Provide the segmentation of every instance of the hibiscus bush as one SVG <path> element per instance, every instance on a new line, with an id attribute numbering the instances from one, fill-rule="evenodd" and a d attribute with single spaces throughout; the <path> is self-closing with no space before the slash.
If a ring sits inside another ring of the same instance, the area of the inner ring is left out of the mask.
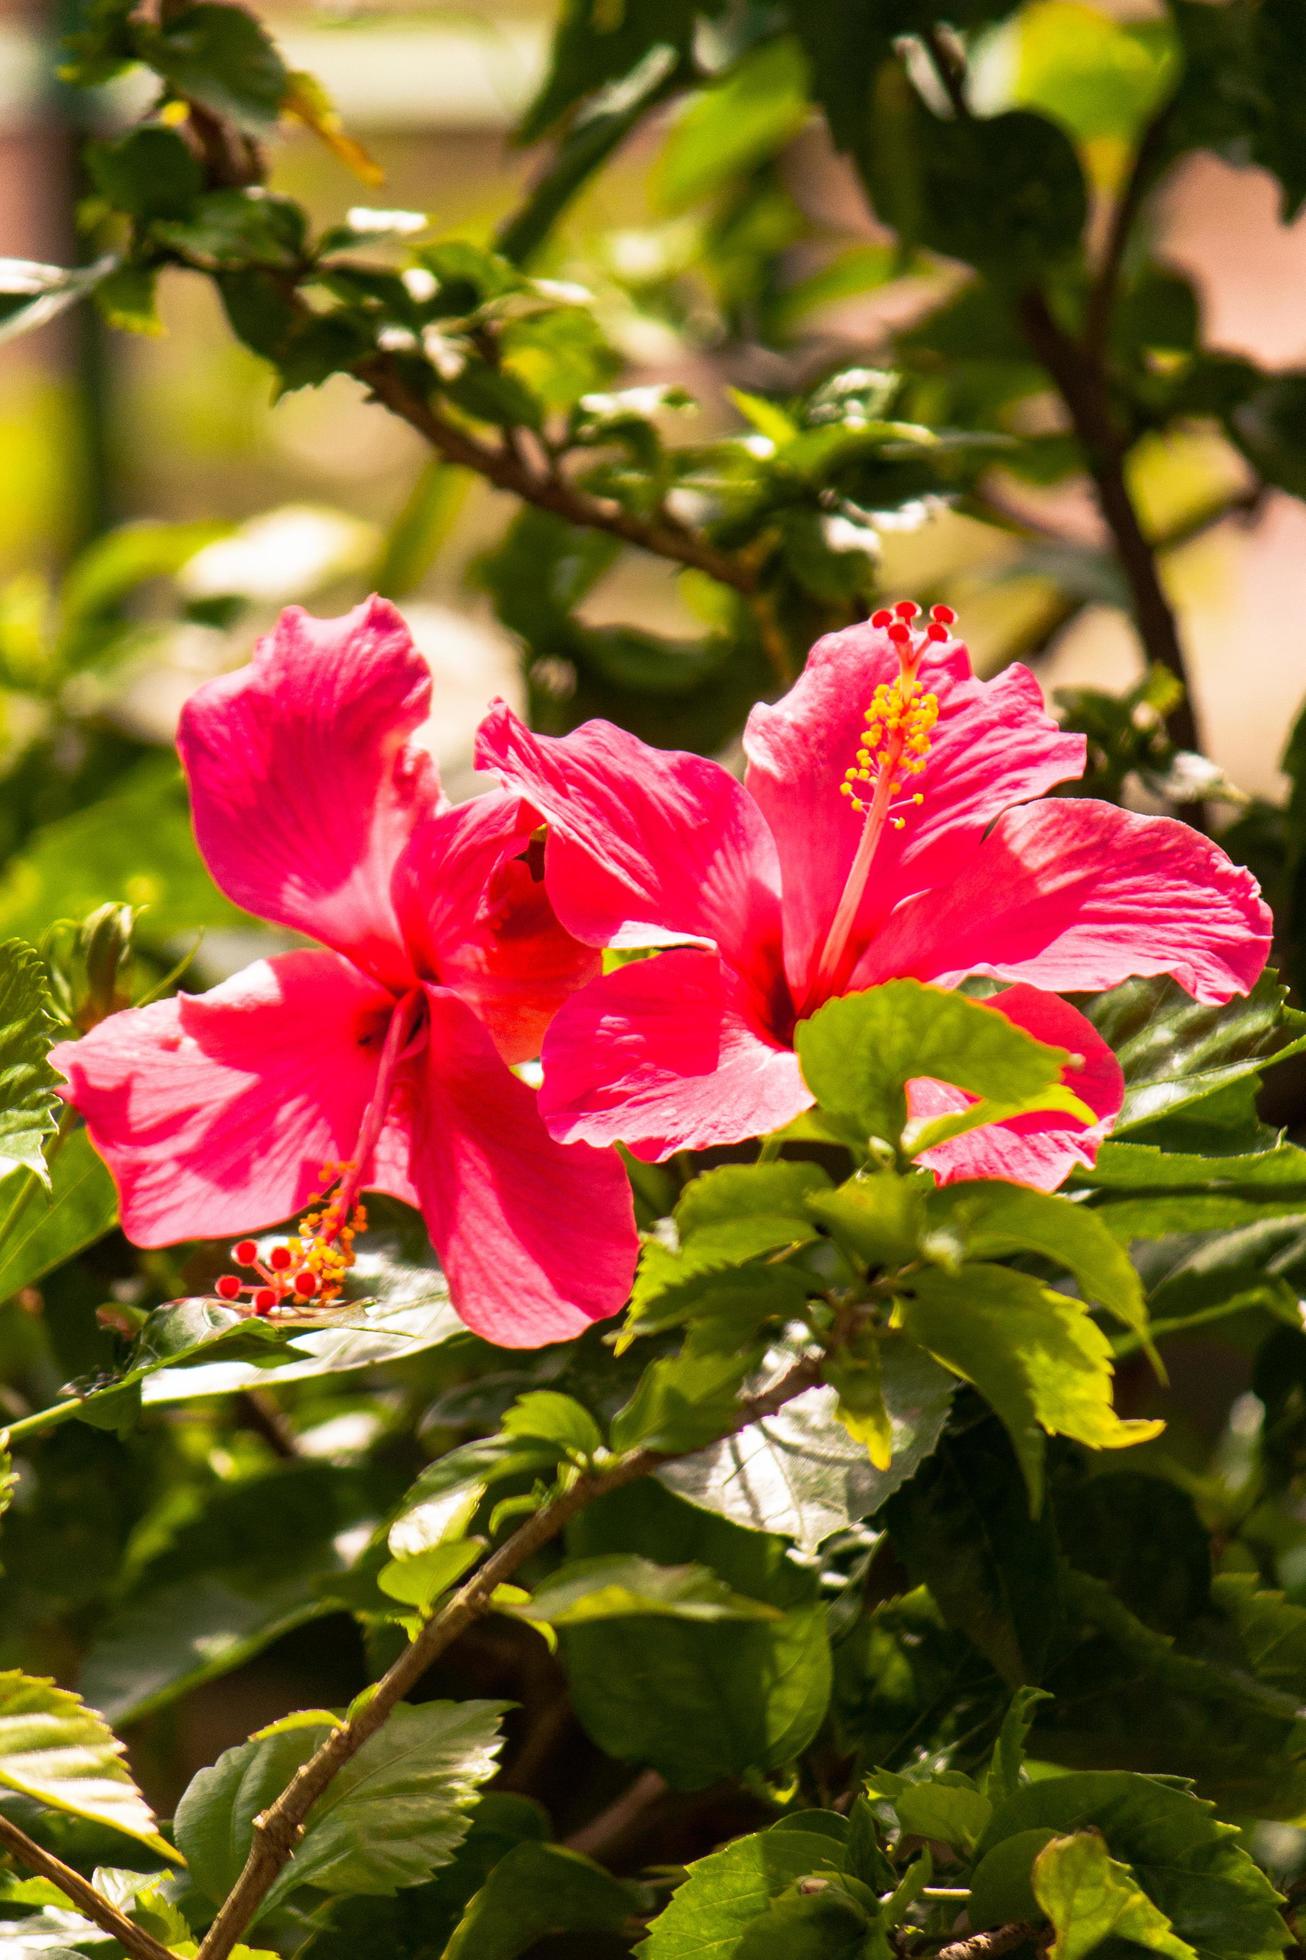
<path id="1" fill-rule="evenodd" d="M 92 543 L 62 588 L 0 606 L 7 873 L 0 887 L 0 1956 L 350 1960 L 1088 1960 L 1267 1960 L 1293 1949 L 1306 1874 L 1306 1155 L 1300 1147 L 1302 732 L 1287 734 L 1285 802 L 1246 798 L 1204 756 L 1166 559 L 1200 529 L 1306 480 L 1303 381 L 1208 347 L 1191 287 L 1152 253 L 1152 193 L 1201 148 L 1273 173 L 1289 216 L 1306 196 L 1301 0 L 1180 0 L 1122 20 L 1041 0 L 566 0 L 522 139 L 538 147 L 494 238 L 444 235 L 436 213 L 347 206 L 323 225 L 275 177 L 284 126 L 305 123 L 367 178 L 369 157 L 253 10 L 206 0 L 86 0 L 65 49 L 63 79 L 103 105 L 85 146 L 87 263 L 0 266 L 0 330 L 17 334 L 77 305 L 148 335 L 161 282 L 204 282 L 279 394 L 349 382 L 432 453 L 371 596 L 349 569 L 344 611 L 273 605 L 197 569 L 213 527 L 138 523 Z M 446 707 L 402 611 L 451 483 L 505 492 L 475 576 L 523 653 L 520 703 L 484 698 L 472 795 L 451 797 L 436 765 Z M 179 625 L 229 633 L 233 659 L 187 695 L 172 756 L 142 742 L 105 680 Z M 952 508 L 1003 540 L 968 642 L 954 575 L 884 590 L 881 541 Z M 1138 685 L 1047 700 L 1031 660 L 1090 603 L 1123 611 L 1140 652 Z M 655 139 L 666 223 L 634 252 L 577 235 L 590 185 Z M 1238 484 L 1164 534 L 1141 509 L 1146 464 L 1198 432 L 1240 460 Z M 927 294 L 872 368 L 820 309 L 898 284 Z M 633 560 L 674 590 L 682 635 L 604 619 L 594 594 Z M 806 217 L 787 170 L 804 142 L 859 212 L 845 236 Z M 637 324 L 700 376 L 709 350 L 741 384 L 699 405 L 673 370 L 651 379 Z M 1092 546 L 1060 533 L 1037 498 L 1082 477 L 1104 527 Z"/>

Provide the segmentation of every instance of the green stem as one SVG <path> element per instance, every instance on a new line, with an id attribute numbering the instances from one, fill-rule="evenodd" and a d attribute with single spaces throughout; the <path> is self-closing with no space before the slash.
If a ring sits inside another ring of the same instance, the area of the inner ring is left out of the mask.
<path id="1" fill-rule="evenodd" d="M 85 1398 L 75 1397 L 55 1404 L 0 1428 L 0 1447 L 7 1447 L 19 1439 L 55 1427 L 76 1415 L 82 1406 Z"/>

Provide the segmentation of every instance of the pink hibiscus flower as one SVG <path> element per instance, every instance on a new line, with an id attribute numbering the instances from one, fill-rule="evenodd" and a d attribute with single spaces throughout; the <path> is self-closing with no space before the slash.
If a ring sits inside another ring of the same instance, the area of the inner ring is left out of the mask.
<path id="1" fill-rule="evenodd" d="M 1033 675 L 1016 665 L 989 683 L 976 678 L 945 606 L 923 628 L 910 601 L 818 642 L 800 679 L 780 703 L 755 707 L 744 735 L 748 766 L 743 785 L 710 759 L 652 750 L 622 730 L 596 720 L 560 740 L 533 736 L 501 702 L 483 723 L 478 758 L 550 821 L 548 889 L 563 925 L 591 945 L 675 947 L 597 979 L 563 1006 L 545 1041 L 542 1111 L 555 1138 L 624 1144 L 644 1159 L 743 1140 L 782 1126 L 812 1103 L 794 1052 L 795 1025 L 829 999 L 904 975 L 950 988 L 971 975 L 1009 983 L 989 1007 L 1075 1058 L 1064 1078 L 1097 1121 L 1046 1112 L 980 1128 L 929 1150 L 924 1160 L 942 1180 L 990 1175 L 1053 1190 L 1077 1164 L 1091 1163 L 1123 1100 L 1122 1072 L 1106 1043 L 1058 990 L 1104 990 L 1134 975 L 1172 974 L 1198 1001 L 1219 1003 L 1251 987 L 1268 957 L 1270 920 L 1253 878 L 1188 826 L 1085 799 L 1030 800 L 1083 772 L 1086 744 L 1051 721 Z M 908 1088 L 914 1116 L 963 1108 L 970 1099 L 952 1085 L 920 1080 Z"/>
<path id="2" fill-rule="evenodd" d="M 226 1276 L 218 1290 L 267 1311 L 287 1297 L 328 1299 L 339 1288 L 367 1189 L 421 1208 L 463 1320 L 496 1343 L 523 1347 L 571 1337 L 625 1303 L 637 1253 L 629 1186 L 616 1153 L 551 1140 L 532 1091 L 509 1066 L 537 1055 L 545 1027 L 563 999 L 598 970 L 598 955 L 562 929 L 545 893 L 537 816 L 517 795 L 495 791 L 455 808 L 442 796 L 432 757 L 408 739 L 428 714 L 431 675 L 395 609 L 376 599 L 338 621 L 287 610 L 246 669 L 203 686 L 186 705 L 178 734 L 200 848 L 217 883 L 238 905 L 321 943 L 258 961 L 198 998 L 185 995 L 116 1014 L 52 1056 L 119 1188 L 124 1231 L 143 1247 L 263 1229 L 320 1200 L 289 1242 L 256 1266 L 252 1241 L 234 1249 L 257 1282 Z"/>

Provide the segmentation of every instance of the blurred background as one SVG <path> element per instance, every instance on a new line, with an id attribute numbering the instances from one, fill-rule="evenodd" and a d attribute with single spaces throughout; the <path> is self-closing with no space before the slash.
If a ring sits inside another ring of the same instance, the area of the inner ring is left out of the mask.
<path id="1" fill-rule="evenodd" d="M 341 376 L 274 404 L 267 368 L 227 331 L 210 284 L 173 271 L 161 279 L 158 335 L 114 334 L 90 308 L 75 309 L 0 351 L 0 601 L 10 637 L 30 629 L 41 581 L 63 572 L 90 540 L 124 519 L 202 525 L 213 537 L 182 573 L 183 613 L 114 671 L 111 712 L 154 740 L 167 740 L 184 692 L 247 645 L 252 631 L 283 601 L 339 610 L 379 582 L 404 603 L 442 681 L 441 741 L 452 762 L 486 696 L 518 687 L 518 654 L 467 573 L 509 512 L 505 499 L 466 481 L 429 497 L 423 445 Z M 636 135 L 575 204 L 549 249 L 549 270 L 598 288 L 630 382 L 675 380 L 719 404 L 725 384 L 772 389 L 844 358 L 887 361 L 887 333 L 935 302 L 947 273 L 897 276 L 854 182 L 814 115 L 793 130 L 783 150 L 765 338 L 730 317 L 729 266 L 704 259 L 704 228 L 667 158 L 675 111 Z M 481 0 L 476 7 L 309 5 L 276 0 L 261 10 L 291 65 L 321 77 L 350 131 L 384 170 L 384 185 L 365 187 L 306 129 L 278 140 L 271 179 L 324 222 L 352 200 L 429 211 L 440 235 L 489 241 L 537 163 L 512 142 L 512 128 L 546 72 L 554 10 L 523 0 Z M 1215 758 L 1242 789 L 1273 794 L 1287 721 L 1306 686 L 1306 640 L 1298 625 L 1306 573 L 1306 508 L 1278 491 L 1257 494 L 1234 447 L 1205 430 L 1134 454 L 1135 491 L 1154 528 L 1180 527 L 1246 489 L 1248 504 L 1168 556 L 1167 574 L 1192 662 L 1196 703 Z M 1266 172 L 1195 152 L 1169 172 L 1151 213 L 1157 259 L 1194 282 L 1208 346 L 1278 370 L 1306 363 L 1306 222 L 1280 223 L 1278 189 Z M 56 83 L 59 7 L 0 0 L 0 252 L 65 265 L 95 251 L 75 214 L 86 193 L 78 157 L 87 126 L 140 112 L 130 79 L 94 99 Z M 1037 101 L 1053 80 L 1077 121 L 1084 156 L 1106 182 L 1167 59 L 1159 6 L 1040 0 L 985 37 L 973 64 L 979 94 Z M 916 528 L 883 536 L 885 592 L 910 591 L 922 576 L 960 602 L 980 662 L 999 662 L 1038 585 L 1010 578 L 1011 538 L 941 506 Z M 1135 641 L 1120 614 L 1089 603 L 1067 627 L 1032 645 L 1047 685 L 1128 686 L 1140 673 Z M 627 558 L 589 605 L 589 615 L 678 624 L 676 585 L 664 564 Z M 1094 540 L 1098 524 L 1086 495 L 1065 485 L 1043 497 L 1020 494 L 1072 537 Z M 252 602 L 234 621 L 205 622 L 201 602 L 239 592 Z M 810 276 L 860 251 L 858 279 Z"/>

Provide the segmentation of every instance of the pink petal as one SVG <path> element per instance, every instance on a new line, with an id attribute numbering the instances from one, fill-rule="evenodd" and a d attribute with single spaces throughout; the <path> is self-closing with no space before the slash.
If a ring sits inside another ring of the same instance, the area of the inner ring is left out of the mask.
<path id="1" fill-rule="evenodd" d="M 779 703 L 754 707 L 743 739 L 749 762 L 745 782 L 775 834 L 782 864 L 787 970 L 797 998 L 803 999 L 856 851 L 862 823 L 839 788 L 864 736 L 864 716 L 877 684 L 898 678 L 899 659 L 884 631 L 864 623 L 818 641 L 798 682 Z M 908 810 L 903 830 L 885 829 L 858 919 L 857 937 L 867 936 L 903 896 L 945 882 L 1000 812 L 1083 772 L 1085 739 L 1061 733 L 1045 710 L 1039 685 L 1025 668 L 1014 665 L 991 682 L 973 678 L 965 645 L 952 641 L 927 650 L 919 668 L 923 684 L 937 695 L 940 711 L 926 770 L 908 782 L 925 796 L 924 805 Z"/>
<path id="2" fill-rule="evenodd" d="M 851 984 L 865 986 L 902 974 L 947 984 L 970 974 L 1028 981 L 1052 991 L 1100 991 L 1132 977 L 1170 973 L 1196 1000 L 1214 1005 L 1251 990 L 1270 950 L 1271 916 L 1250 873 L 1234 865 L 1216 844 L 1175 820 L 1134 814 L 1092 799 L 1048 800 L 1006 814 L 945 889 L 923 893 L 901 905 L 869 948 Z"/>
<path id="3" fill-rule="evenodd" d="M 424 1086 L 414 1118 L 413 1166 L 424 1216 L 448 1278 L 455 1310 L 474 1331 L 504 1347 L 531 1347 L 573 1338 L 594 1321 L 618 1312 L 628 1297 L 637 1257 L 632 1198 L 618 1155 L 552 1142 L 539 1115 L 535 1093 L 506 1067 L 471 1008 L 443 987 L 427 990 L 430 1019 Z"/>
<path id="4" fill-rule="evenodd" d="M 732 970 L 710 951 L 675 950 L 623 967 L 591 985 L 560 1011 L 545 1041 L 541 1107 L 553 1135 L 568 1140 L 626 1144 L 637 1157 L 654 1162 L 680 1149 L 702 1149 L 761 1135 L 787 1122 L 812 1103 L 791 1048 L 766 1038 L 758 1023 L 755 1005 Z"/>
<path id="5" fill-rule="evenodd" d="M 374 598 L 342 619 L 322 621 L 293 607 L 282 614 L 273 632 L 258 644 L 251 665 L 199 688 L 183 709 L 177 742 L 191 787 L 196 835 L 215 882 L 235 901 L 266 920 L 296 929 L 344 953 L 392 985 L 411 977 L 389 895 L 391 870 L 416 821 L 440 804 L 432 758 L 404 740 L 428 714 L 431 675 L 395 608 Z"/>
<path id="6" fill-rule="evenodd" d="M 1089 1127 L 1082 1120 L 1054 1112 L 1030 1114 L 968 1132 L 922 1154 L 920 1161 L 935 1173 L 941 1184 L 978 1178 L 997 1178 L 1049 1191 L 1057 1189 L 1076 1167 L 1091 1165 L 1124 1100 L 1124 1076 L 1115 1055 L 1091 1023 L 1070 1004 L 1030 986 L 1018 985 L 990 997 L 987 1003 L 1040 1040 L 1069 1051 L 1080 1063 L 1064 1070 L 1063 1081 L 1096 1113 L 1099 1122 Z M 908 1106 L 912 1117 L 934 1117 L 967 1107 L 974 1099 L 954 1087 L 927 1078 L 908 1083 Z"/>
<path id="7" fill-rule="evenodd" d="M 543 878 L 543 845 L 531 840 L 541 827 L 539 816 L 517 797 L 494 791 L 420 823 L 396 870 L 394 899 L 410 950 L 423 973 L 453 990 L 479 1014 L 507 1063 L 538 1056 L 545 1029 L 564 999 L 600 972 L 601 956 L 566 932 L 554 913 Z"/>
<path id="8" fill-rule="evenodd" d="M 50 1058 L 69 1081 L 64 1096 L 85 1116 L 92 1143 L 106 1162 L 119 1188 L 123 1229 L 136 1245 L 153 1246 L 262 1229 L 297 1213 L 317 1186 L 321 1165 L 350 1158 L 375 1084 L 378 1058 L 394 997 L 335 953 L 296 951 L 249 966 L 202 997 L 177 997 L 113 1015 L 80 1040 L 57 1045 Z M 383 1167 L 367 1182 L 402 1197 L 406 1186 Z"/>
<path id="9" fill-rule="evenodd" d="M 651 749 L 627 732 L 602 721 L 591 721 L 564 738 L 535 737 L 503 703 L 496 703 L 482 724 L 477 752 L 479 766 L 496 771 L 550 821 L 547 880 L 558 914 L 573 933 L 592 944 L 655 944 L 695 938 L 715 944 L 736 964 L 746 964 L 757 944 L 779 942 L 778 863 L 766 825 L 742 786 L 721 766 L 695 754 Z"/>

